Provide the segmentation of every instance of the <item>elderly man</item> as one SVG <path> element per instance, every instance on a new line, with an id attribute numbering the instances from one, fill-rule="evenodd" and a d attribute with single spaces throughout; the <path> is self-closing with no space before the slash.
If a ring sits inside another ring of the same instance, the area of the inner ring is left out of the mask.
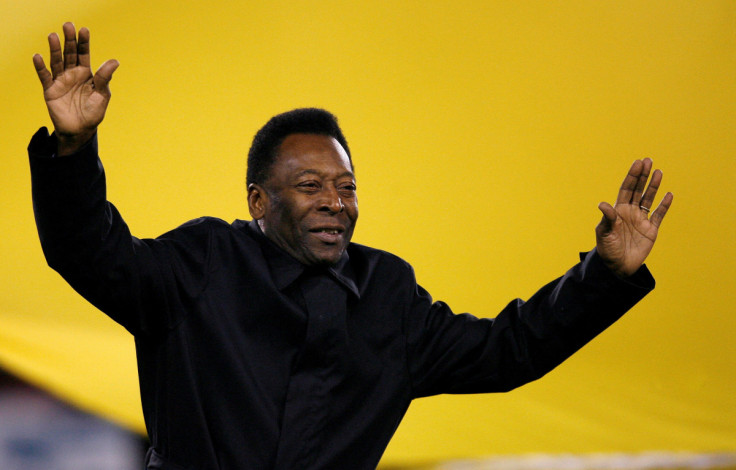
<path id="1" fill-rule="evenodd" d="M 611 324 L 652 289 L 655 283 L 643 265 L 673 198 L 669 192 L 655 211 L 649 213 L 663 174 L 655 170 L 647 187 L 652 160 L 634 161 L 622 185 L 615 206 L 602 202 L 596 249 L 582 256 L 581 262 L 525 301 L 514 300 L 494 319 L 480 319 L 468 314 L 456 315 L 417 284 L 410 266 L 394 255 L 350 242 L 358 216 L 355 176 L 347 142 L 331 113 L 317 109 L 298 109 L 274 117 L 256 134 L 248 158 L 247 189 L 251 220 L 228 223 L 211 217 L 194 220 L 156 239 L 135 239 L 114 206 L 106 201 L 104 173 L 97 154 L 96 132 L 110 99 L 109 82 L 119 63 L 107 60 L 93 76 L 90 67 L 88 30 L 64 24 L 64 48 L 55 34 L 50 35 L 50 72 L 39 54 L 33 57 L 55 133 L 40 129 L 29 145 L 35 215 L 46 260 L 82 295 L 135 336 L 144 417 L 152 445 L 146 461 L 147 469 L 251 469 L 374 468 L 413 398 L 437 394 L 505 391 L 541 377 Z"/>

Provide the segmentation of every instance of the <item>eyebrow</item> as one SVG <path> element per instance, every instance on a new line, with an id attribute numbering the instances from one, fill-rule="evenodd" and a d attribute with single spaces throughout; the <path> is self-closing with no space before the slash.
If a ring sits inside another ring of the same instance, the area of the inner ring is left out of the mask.
<path id="1" fill-rule="evenodd" d="M 299 172 L 295 175 L 295 179 L 305 175 L 311 174 L 319 176 L 322 176 L 322 173 L 316 170 L 312 169 L 306 169 Z M 342 178 L 347 176 L 353 178 L 351 179 L 356 179 L 353 173 L 349 171 L 346 171 L 336 176 L 338 177 L 335 178 Z"/>

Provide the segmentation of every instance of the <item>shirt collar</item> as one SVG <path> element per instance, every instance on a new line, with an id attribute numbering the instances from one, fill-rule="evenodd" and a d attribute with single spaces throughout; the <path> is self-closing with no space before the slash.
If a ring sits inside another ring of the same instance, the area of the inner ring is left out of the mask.
<path id="1" fill-rule="evenodd" d="M 297 280 L 300 276 L 310 269 L 295 259 L 275 244 L 263 234 L 257 221 L 253 220 L 248 223 L 248 229 L 259 242 L 270 271 L 271 276 L 277 288 L 282 291 Z M 356 297 L 361 298 L 355 281 L 356 277 L 346 250 L 336 265 L 321 269 L 327 273 Z"/>

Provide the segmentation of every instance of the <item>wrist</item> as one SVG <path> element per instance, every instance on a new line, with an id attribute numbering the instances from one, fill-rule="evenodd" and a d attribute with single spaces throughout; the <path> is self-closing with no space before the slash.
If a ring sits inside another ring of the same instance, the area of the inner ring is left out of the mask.
<path id="1" fill-rule="evenodd" d="M 603 262 L 606 267 L 616 275 L 619 279 L 625 279 L 629 277 L 639 269 L 631 269 L 633 268 L 623 266 L 618 263 L 610 262 L 603 258 Z"/>
<path id="2" fill-rule="evenodd" d="M 95 129 L 77 134 L 67 134 L 56 131 L 55 132 L 57 140 L 57 156 L 63 156 L 70 155 L 77 152 L 81 148 L 95 135 L 96 129 Z"/>

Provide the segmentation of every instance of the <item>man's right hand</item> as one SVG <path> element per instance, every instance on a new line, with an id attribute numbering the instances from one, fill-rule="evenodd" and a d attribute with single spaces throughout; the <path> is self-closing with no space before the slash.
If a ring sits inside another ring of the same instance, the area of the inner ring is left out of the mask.
<path id="1" fill-rule="evenodd" d="M 54 32 L 48 36 L 50 51 L 50 72 L 46 67 L 40 54 L 34 54 L 33 62 L 44 91 L 44 97 L 58 140 L 57 155 L 67 155 L 75 152 L 92 137 L 103 119 L 111 95 L 109 85 L 113 73 L 119 65 L 118 60 L 107 60 L 93 76 L 90 66 L 89 29 L 81 28 L 77 39 L 74 25 L 68 22 L 62 25 L 65 39 L 63 53 L 58 35 Z"/>

